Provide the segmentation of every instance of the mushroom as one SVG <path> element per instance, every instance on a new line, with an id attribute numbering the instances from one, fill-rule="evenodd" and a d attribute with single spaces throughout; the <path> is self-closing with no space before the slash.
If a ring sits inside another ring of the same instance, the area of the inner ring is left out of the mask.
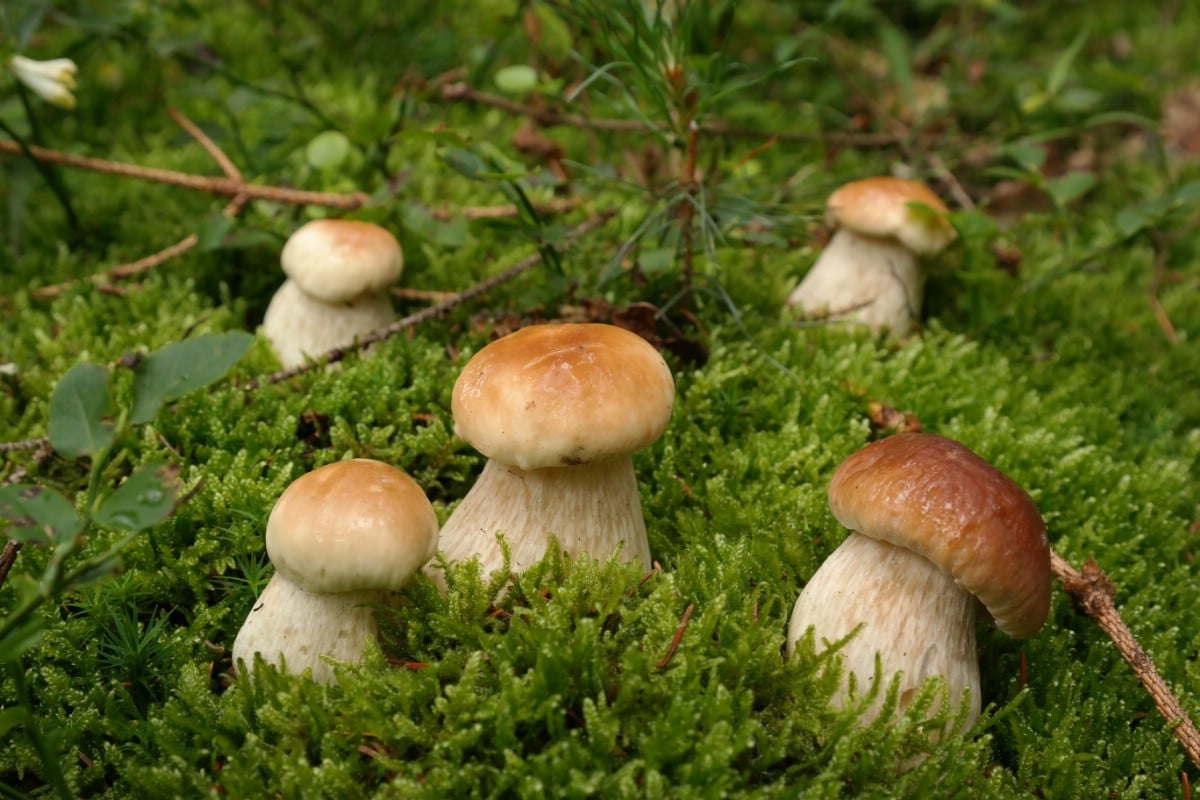
<path id="1" fill-rule="evenodd" d="M 912 331 L 921 311 L 924 277 L 916 259 L 937 254 L 956 237 L 945 215 L 947 207 L 928 187 L 918 182 L 891 177 L 872 177 L 843 185 L 827 199 L 826 222 L 837 229 L 812 268 L 787 299 L 787 305 L 810 315 L 825 315 L 903 337 Z"/>
<path id="2" fill-rule="evenodd" d="M 332 349 L 352 344 L 356 338 L 390 323 L 395 315 L 386 289 L 399 278 L 403 267 L 402 251 L 396 238 L 384 228 L 369 222 L 330 219 L 309 221 L 293 233 L 281 252 L 281 264 L 287 278 L 273 297 L 264 315 L 263 329 L 285 368 L 300 366 L 307 357 L 316 357 Z"/>
<path id="3" fill-rule="evenodd" d="M 951 703 L 968 696 L 964 727 L 971 726 L 981 713 L 975 625 L 980 602 L 1001 630 L 1019 639 L 1035 635 L 1048 616 L 1051 588 L 1050 556 L 1043 521 L 1033 501 L 1017 484 L 960 443 L 927 433 L 902 433 L 874 442 L 846 459 L 835 471 L 828 490 L 831 513 L 852 532 L 819 568 L 796 601 L 787 632 L 788 656 L 811 627 L 817 644 L 838 645 L 845 676 L 833 703 L 841 707 L 872 689 L 878 655 L 882 685 L 860 721 L 865 725 L 879 716 L 891 675 L 900 673 L 899 708 L 903 711 L 926 680 L 937 675 L 945 680 Z"/>
<path id="4" fill-rule="evenodd" d="M 502 534 L 510 549 L 510 568 L 520 572 L 543 557 L 552 536 L 557 538 L 564 552 L 604 560 L 619 551 L 622 560 L 639 562 L 648 570 L 652 562 L 630 453 L 657 441 L 668 423 L 674 402 L 674 378 L 659 352 L 636 333 L 604 323 L 541 324 L 518 330 L 485 346 L 469 361 L 457 379 L 451 400 L 456 433 L 488 458 L 480 476 L 444 525 L 441 539 L 443 555 L 448 563 L 478 556 L 485 575 L 503 567 L 503 553 L 496 534 Z M 431 563 L 426 571 L 444 588 L 443 570 Z"/>
<path id="5" fill-rule="evenodd" d="M 378 634 L 371 606 L 387 601 L 389 592 L 399 589 L 437 552 L 438 520 L 421 487 L 403 471 L 373 459 L 355 459 L 322 466 L 293 481 L 279 498 L 269 516 L 266 529 L 266 549 L 276 571 L 248 615 L 232 646 L 233 661 L 253 670 L 255 652 L 268 662 L 297 675 L 310 668 L 314 681 L 332 683 L 333 671 L 326 659 L 344 662 L 361 661 L 367 640 Z"/>

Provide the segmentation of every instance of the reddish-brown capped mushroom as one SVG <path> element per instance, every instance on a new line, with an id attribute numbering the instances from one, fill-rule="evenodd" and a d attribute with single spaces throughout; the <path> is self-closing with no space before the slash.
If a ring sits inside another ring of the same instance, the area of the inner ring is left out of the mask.
<path id="1" fill-rule="evenodd" d="M 839 651 L 846 678 L 835 700 L 841 704 L 872 689 L 878 655 L 885 684 L 900 672 L 900 706 L 902 710 L 928 678 L 945 679 L 952 704 L 967 696 L 967 727 L 979 716 L 979 667 L 975 647 L 976 610 L 981 603 L 1000 629 L 1016 638 L 1033 636 L 1048 616 L 1051 586 L 1049 549 L 1041 516 L 1032 500 L 1018 485 L 960 443 L 936 435 L 904 432 L 876 442 L 847 458 L 835 471 L 829 489 L 829 505 L 835 517 L 852 532 L 817 571 L 797 599 L 788 628 L 788 652 L 811 627 L 818 646 L 850 638 Z M 884 699 L 882 690 L 863 719 L 874 719 Z"/>

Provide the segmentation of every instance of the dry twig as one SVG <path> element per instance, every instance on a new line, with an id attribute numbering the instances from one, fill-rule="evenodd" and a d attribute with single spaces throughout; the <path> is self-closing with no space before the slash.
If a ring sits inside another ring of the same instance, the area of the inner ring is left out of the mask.
<path id="1" fill-rule="evenodd" d="M 1119 614 L 1113 601 L 1116 588 L 1094 560 L 1089 559 L 1080 571 L 1075 569 L 1057 553 L 1051 550 L 1051 568 L 1079 609 L 1094 619 L 1132 669 L 1153 700 L 1156 707 L 1195 766 L 1200 767 L 1200 735 L 1191 719 Z"/>
<path id="2" fill-rule="evenodd" d="M 664 655 L 656 665 L 657 669 L 663 669 L 669 664 L 680 644 L 694 610 L 694 604 L 688 604 Z"/>
<path id="3" fill-rule="evenodd" d="M 31 146 L 28 155 L 41 161 L 102 173 L 132 178 L 200 191 L 219 196 L 234 197 L 244 193 L 248 200 L 260 200 L 299 205 L 313 205 L 352 210 L 359 208 L 367 202 L 368 196 L 363 192 L 343 193 L 320 192 L 241 182 L 225 177 L 202 176 L 170 170 L 147 167 L 72 154 Z M 7 140 L 0 140 L 0 154 L 27 155 L 17 143 Z"/>

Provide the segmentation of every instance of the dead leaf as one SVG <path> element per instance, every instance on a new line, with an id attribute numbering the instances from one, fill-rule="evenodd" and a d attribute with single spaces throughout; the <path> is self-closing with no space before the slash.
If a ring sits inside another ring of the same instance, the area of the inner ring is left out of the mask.
<path id="1" fill-rule="evenodd" d="M 1200 159 L 1200 84 L 1192 84 L 1169 93 L 1163 100 L 1162 109 L 1161 136 L 1169 151 L 1176 155 L 1188 160 Z"/>

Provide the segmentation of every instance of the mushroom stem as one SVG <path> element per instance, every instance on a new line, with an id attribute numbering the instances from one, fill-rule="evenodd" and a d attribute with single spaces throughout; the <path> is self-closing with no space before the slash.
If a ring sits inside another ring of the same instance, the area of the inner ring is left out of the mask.
<path id="1" fill-rule="evenodd" d="M 353 343 L 356 339 L 390 323 L 395 315 L 387 292 L 366 292 L 351 300 L 342 302 L 325 302 L 306 293 L 293 280 L 288 279 L 280 286 L 270 303 L 263 319 L 263 332 L 271 342 L 285 368 L 300 366 L 308 358 L 316 358 L 333 348 Z"/>
<path id="2" fill-rule="evenodd" d="M 809 314 L 824 314 L 837 321 L 855 322 L 877 330 L 886 328 L 896 335 L 907 335 L 920 315 L 924 279 L 914 255 L 895 239 L 868 236 L 844 227 L 838 229 L 809 272 L 787 299 L 787 304 Z"/>
<path id="3" fill-rule="evenodd" d="M 520 572 L 543 557 L 551 537 L 557 538 L 564 552 L 572 556 L 586 554 L 602 559 L 619 549 L 625 561 L 639 561 L 647 571 L 651 565 L 648 541 L 631 457 L 620 456 L 584 464 L 527 470 L 489 459 L 477 480 L 441 530 L 441 550 L 447 562 L 466 561 L 478 555 L 484 575 L 503 567 L 503 554 L 496 533 L 503 535 L 510 548 L 510 568 Z M 440 588 L 445 589 L 443 571 L 433 562 L 425 570 Z"/>
<path id="4" fill-rule="evenodd" d="M 950 704 L 957 704 L 965 691 L 970 697 L 964 728 L 971 726 L 980 714 L 979 669 L 975 648 L 976 599 L 959 587 L 951 576 L 925 558 L 895 545 L 852 532 L 810 579 L 795 604 L 788 631 L 788 657 L 793 653 L 796 641 L 811 627 L 818 645 L 828 646 L 854 634 L 838 651 L 844 668 L 843 683 L 831 702 L 844 708 L 857 696 L 865 696 L 873 688 L 878 653 L 882 686 L 862 717 L 863 725 L 872 721 L 880 714 L 892 676 L 900 671 L 899 708 L 903 712 L 929 677 L 942 677 L 946 682 Z M 856 689 L 849 689 L 852 675 Z"/>
<path id="5" fill-rule="evenodd" d="M 310 668 L 315 681 L 326 684 L 334 683 L 334 672 L 326 658 L 341 662 L 356 662 L 362 660 L 367 640 L 376 636 L 378 630 L 371 606 L 381 601 L 386 593 L 378 590 L 360 590 L 341 593 L 322 593 L 308 591 L 276 573 L 271 579 L 251 610 L 233 644 L 232 655 L 235 668 L 241 660 L 249 672 L 253 670 L 255 653 L 261 653 L 265 662 L 297 675 Z"/>

